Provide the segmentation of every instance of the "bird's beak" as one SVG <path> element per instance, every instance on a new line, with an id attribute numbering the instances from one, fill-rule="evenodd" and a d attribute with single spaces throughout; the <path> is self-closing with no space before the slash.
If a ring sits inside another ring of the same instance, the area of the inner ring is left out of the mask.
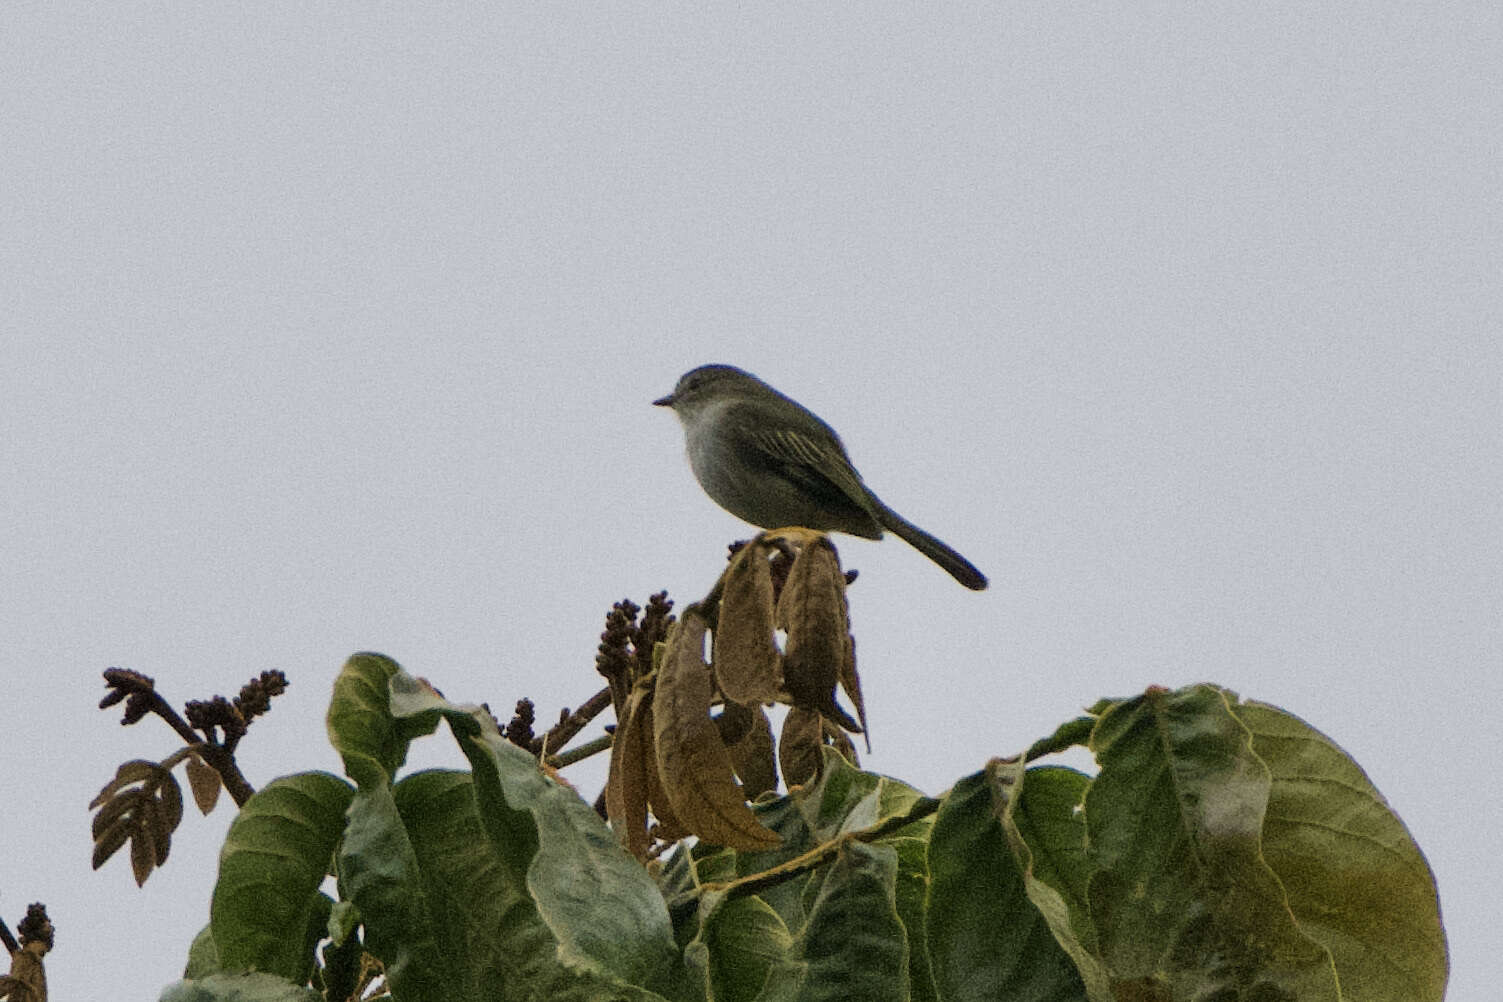
<path id="1" fill-rule="evenodd" d="M 670 393 L 670 395 L 660 398 L 652 402 L 654 406 L 664 406 L 671 407 L 674 402 L 673 396 Z"/>

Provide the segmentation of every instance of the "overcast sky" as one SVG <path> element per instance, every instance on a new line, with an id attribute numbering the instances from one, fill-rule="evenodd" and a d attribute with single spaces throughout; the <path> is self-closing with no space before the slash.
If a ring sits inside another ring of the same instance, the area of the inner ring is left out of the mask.
<path id="1" fill-rule="evenodd" d="M 123 3 L 9 5 L 0 34 L 0 507 L 0 736 L 0 912 L 13 927 L 29 901 L 45 900 L 59 932 L 48 975 L 56 998 L 149 998 L 179 975 L 191 937 L 203 925 L 229 809 L 184 819 L 166 868 L 137 891 L 124 856 L 91 874 L 88 802 L 124 758 L 164 758 L 177 744 L 159 723 L 124 729 L 95 707 L 108 665 L 146 671 L 175 702 L 233 691 L 264 668 L 285 669 L 293 687 L 247 737 L 240 760 L 253 784 L 306 768 L 340 769 L 321 724 L 334 672 L 352 651 L 382 650 L 461 701 L 536 699 L 545 718 L 597 690 L 593 651 L 609 604 L 665 588 L 682 604 L 704 593 L 742 527 L 693 484 L 673 415 L 648 405 L 694 364 L 734 362 L 799 399 L 839 429 L 864 478 L 891 506 L 960 549 L 992 578 L 989 592 L 970 594 L 900 541 L 841 541 L 872 731 L 871 766 L 936 794 L 995 754 L 1013 754 L 1099 698 L 1209 679 L 1299 714 L 1348 749 L 1399 812 L 1434 865 L 1453 952 L 1452 1000 L 1490 999 L 1502 977 L 1499 864 L 1503 430 L 1503 16 L 1497 3 L 912 7 L 906 4 L 473 6 Z M 464 764 L 446 737 L 414 750 L 417 764 Z M 593 795 L 604 771 L 592 763 L 575 777 Z"/>

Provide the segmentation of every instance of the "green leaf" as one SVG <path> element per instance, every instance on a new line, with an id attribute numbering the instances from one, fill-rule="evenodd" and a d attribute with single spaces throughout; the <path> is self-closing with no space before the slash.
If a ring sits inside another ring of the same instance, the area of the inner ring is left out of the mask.
<path id="1" fill-rule="evenodd" d="M 434 716 L 414 716 L 410 723 L 400 724 L 389 709 L 389 688 L 392 678 L 401 671 L 396 662 L 380 654 L 360 653 L 347 660 L 334 684 L 333 697 L 325 719 L 331 743 L 343 758 L 346 772 L 361 787 L 390 782 L 405 759 L 410 739 L 434 726 Z"/>
<path id="2" fill-rule="evenodd" d="M 893 847 L 844 841 L 811 909 L 807 925 L 800 931 L 795 944 L 796 963 L 806 972 L 795 997 L 802 1002 L 847 1002 L 856 998 L 864 1002 L 903 1001 L 908 999 L 908 948 L 905 932 L 897 914 L 894 895 L 897 854 Z"/>
<path id="3" fill-rule="evenodd" d="M 1158 689 L 1106 708 L 1092 735 L 1091 746 L 1101 767 L 1084 800 L 1090 852 L 1097 870 L 1089 884 L 1088 897 L 1101 951 L 1119 993 L 1134 991 L 1148 996 L 1167 990 L 1176 998 L 1240 997 L 1335 1002 L 1340 997 L 1330 953 L 1299 930 L 1279 879 L 1262 859 L 1260 839 L 1270 788 L 1269 769 L 1252 750 L 1251 735 L 1230 711 L 1224 693 L 1212 686 L 1198 686 L 1174 692 Z"/>
<path id="4" fill-rule="evenodd" d="M 207 925 L 197 935 L 190 946 L 188 958 L 183 975 L 185 979 L 203 978 L 219 972 L 223 970 L 217 949 L 213 940 L 211 927 Z"/>
<path id="5" fill-rule="evenodd" d="M 160 996 L 160 1002 L 322 1002 L 323 996 L 317 992 L 270 973 L 247 973 L 243 974 L 217 974 L 202 979 L 184 980 L 166 988 Z"/>
<path id="6" fill-rule="evenodd" d="M 428 899 L 420 865 L 389 784 L 363 784 L 349 809 L 346 833 L 338 857 L 340 886 L 344 896 L 358 908 L 365 928 L 365 948 L 382 961 L 393 996 L 409 1001 L 477 998 L 463 993 L 466 983 L 465 966 L 439 947 L 443 926 Z"/>
<path id="7" fill-rule="evenodd" d="M 882 776 L 878 792 L 879 798 L 879 818 L 884 819 L 907 812 L 922 800 L 928 799 L 920 790 L 892 777 Z M 927 834 L 932 822 L 931 814 L 916 821 L 902 829 L 901 834 L 907 836 L 922 836 Z"/>
<path id="8" fill-rule="evenodd" d="M 1270 767 L 1272 781 L 1262 839 L 1263 857 L 1284 884 L 1292 911 L 1304 932 L 1325 946 L 1334 958 L 1344 1000 L 1367 1002 L 1439 1002 L 1444 996 L 1448 970 L 1447 949 L 1432 872 L 1406 828 L 1362 770 L 1333 741 L 1289 713 L 1263 703 L 1235 703 L 1230 710 L 1251 731 L 1253 751 Z"/>
<path id="9" fill-rule="evenodd" d="M 702 899 L 699 935 L 686 947 L 686 957 L 701 973 L 706 990 L 705 997 L 713 1002 L 752 1002 L 762 989 L 769 971 L 774 965 L 788 962 L 794 939 L 779 917 L 764 901 L 754 895 L 732 898 L 718 892 Z"/>
<path id="10" fill-rule="evenodd" d="M 1056 1000 L 1074 1002 L 1087 998 L 1074 965 L 1053 937 L 1049 926 L 1027 897 L 1024 876 L 1015 861 L 1000 819 L 1006 804 L 985 772 L 961 779 L 951 790 L 935 818 L 929 845 L 928 951 L 940 997 L 950 1002 L 973 1000 Z"/>
<path id="11" fill-rule="evenodd" d="M 616 979 L 574 969 L 558 962 L 557 942 L 534 905 L 523 879 L 516 878 L 496 853 L 477 806 L 472 775 L 463 772 L 434 770 L 411 775 L 398 783 L 393 792 L 417 860 L 424 895 L 454 999 L 654 999 L 658 997 Z"/>
<path id="12" fill-rule="evenodd" d="M 753 806 L 759 821 L 783 838 L 783 845 L 776 850 L 735 853 L 730 879 L 763 872 L 789 861 L 820 844 L 809 827 L 806 815 L 815 812 L 798 802 L 804 797 L 817 797 L 807 789 L 797 796 L 787 796 Z M 819 871 L 799 875 L 762 890 L 759 895 L 774 910 L 789 929 L 800 929 L 806 924 L 813 897 L 811 887 L 819 878 Z M 723 879 L 724 861 L 710 855 L 701 858 L 696 846 L 697 875 L 701 881 Z"/>
<path id="13" fill-rule="evenodd" d="M 657 953 L 638 948 L 655 927 L 649 920 L 630 927 L 635 938 L 610 945 L 640 967 L 675 960 L 663 901 L 641 867 L 627 857 L 591 810 L 573 793 L 545 779 L 530 756 L 501 739 L 484 709 L 457 707 L 380 655 L 356 655 L 345 665 L 329 713 L 329 731 L 351 774 L 360 781 L 339 860 L 342 889 L 366 928 L 365 946 L 383 962 L 394 995 L 404 999 L 546 999 L 570 1002 L 657 1000 L 661 997 L 564 954 L 567 944 L 610 933 L 607 918 L 621 918 L 611 895 L 592 893 L 591 883 L 647 887 L 663 933 Z M 582 908 L 595 908 L 586 920 L 555 930 L 542 921 L 530 875 L 540 855 L 534 798 L 544 793 L 563 796 L 576 806 L 575 821 L 586 815 L 596 834 L 626 866 L 614 872 L 561 843 L 550 870 L 568 869 Z M 419 773 L 391 787 L 389 779 L 405 758 L 410 738 L 431 731 L 443 718 L 476 768 L 473 776 L 448 772 Z M 536 786 L 509 790 L 499 774 L 522 774 Z"/>
<path id="14" fill-rule="evenodd" d="M 508 920 L 527 921 L 521 913 L 534 908 L 547 933 L 556 940 L 557 959 L 571 969 L 628 985 L 647 985 L 670 976 L 678 955 L 663 897 L 642 866 L 627 853 L 592 808 L 572 790 L 544 776 L 534 758 L 499 735 L 488 713 L 451 704 L 430 691 L 419 694 L 400 673 L 392 682 L 397 712 L 442 716 L 472 766 L 475 803 L 493 860 L 507 871 L 509 886 L 526 886 L 527 899 L 519 898 Z"/>
<path id="15" fill-rule="evenodd" d="M 564 963 L 640 985 L 648 982 L 672 964 L 677 953 L 663 897 L 642 866 L 626 852 L 592 808 L 572 790 L 546 778 L 530 755 L 493 732 L 460 741 L 473 766 L 482 812 L 524 811 L 536 827 L 536 851 L 526 871 L 526 885 L 541 917 L 558 941 L 558 956 Z"/>
<path id="16" fill-rule="evenodd" d="M 1095 715 L 1078 717 L 1059 726 L 1053 734 L 1034 743 L 1023 756 L 1024 764 L 1045 755 L 1062 752 L 1072 747 L 1086 745 L 1097 719 Z"/>
<path id="17" fill-rule="evenodd" d="M 867 813 L 852 820 L 852 812 L 877 791 L 882 779 L 879 775 L 859 770 L 835 750 L 827 746 L 823 750 L 823 773 L 812 789 L 792 798 L 805 818 L 815 841 L 826 841 L 842 831 L 871 825 L 876 822 L 878 803 L 874 798 L 866 805 Z"/>
<path id="18" fill-rule="evenodd" d="M 337 901 L 331 909 L 325 937 L 335 946 L 344 945 L 357 930 L 360 924 L 359 910 L 349 901 Z"/>
<path id="19" fill-rule="evenodd" d="M 326 773 L 311 772 L 274 779 L 250 798 L 232 823 L 221 851 L 219 873 L 211 904 L 211 934 L 222 971 L 270 971 L 300 984 L 308 979 L 314 958 L 307 932 L 317 917 L 326 913 L 327 903 L 317 891 L 329 870 L 333 852 L 345 826 L 344 812 L 353 794 L 346 781 Z"/>
<path id="20" fill-rule="evenodd" d="M 929 885 L 928 856 L 928 838 L 896 834 L 881 840 L 879 844 L 891 846 L 897 853 L 897 867 L 895 877 L 895 905 L 906 934 L 909 952 L 908 958 L 910 997 L 915 1002 L 934 1002 L 938 997 L 927 949 L 926 901 Z"/>
<path id="21" fill-rule="evenodd" d="M 512 881 L 491 848 L 476 807 L 471 776 L 461 771 L 431 770 L 407 776 L 393 788 L 393 798 L 413 852 L 436 948 L 442 952 L 446 976 L 454 986 L 455 998 L 495 999 L 507 997 L 507 985 L 523 966 L 512 952 L 518 945 L 506 918 L 513 909 L 530 907 L 524 887 Z M 545 952 L 551 953 L 551 943 L 543 943 Z"/>
<path id="22" fill-rule="evenodd" d="M 909 810 L 924 798 L 919 791 L 897 780 L 857 770 L 831 748 L 826 753 L 826 769 L 819 784 L 793 795 L 755 805 L 759 821 L 779 834 L 784 844 L 779 849 L 752 853 L 734 853 L 721 847 L 679 847 L 666 863 L 661 880 L 665 893 L 677 902 L 705 883 L 728 881 L 770 869 L 801 855 L 818 844 L 809 825 L 817 823 L 827 840 L 854 829 L 864 828 Z M 896 906 L 909 941 L 909 967 L 912 998 L 925 1001 L 936 997 L 924 943 L 924 908 L 928 884 L 927 837 L 933 816 L 926 816 L 881 839 L 879 844 L 892 846 L 899 853 L 894 892 Z M 786 929 L 803 929 L 824 888 L 831 868 L 823 867 L 791 877 L 761 891 L 758 896 Z M 700 923 L 708 912 L 702 900 L 699 908 L 674 908 L 681 943 L 703 934 Z M 791 997 L 801 978 L 781 967 L 771 973 L 763 992 L 763 998 Z"/>
<path id="23" fill-rule="evenodd" d="M 1000 821 L 1023 880 L 1024 892 L 1050 929 L 1056 942 L 1069 956 L 1090 1002 L 1110 1002 L 1112 996 L 1106 972 L 1095 954 L 1096 937 L 1085 900 L 1091 871 L 1085 848 L 1085 824 L 1078 811 L 1090 778 L 1075 770 L 1056 766 L 1027 767 L 1025 758 L 1006 762 L 995 760 L 985 770 L 995 803 L 1005 804 Z"/>

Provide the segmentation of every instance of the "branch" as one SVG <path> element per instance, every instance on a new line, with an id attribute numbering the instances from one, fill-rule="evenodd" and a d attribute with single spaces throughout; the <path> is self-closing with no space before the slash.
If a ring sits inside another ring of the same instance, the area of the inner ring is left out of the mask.
<path id="1" fill-rule="evenodd" d="M 552 760 L 553 752 L 564 747 L 597 716 L 608 706 L 613 704 L 612 688 L 608 686 L 592 696 L 583 704 L 548 731 L 543 737 L 532 742 L 530 749 L 534 755 L 542 755 Z"/>
<path id="2" fill-rule="evenodd" d="M 689 893 L 695 899 L 708 892 L 723 891 L 729 898 L 746 896 L 774 886 L 833 861 L 843 844 L 853 841 L 871 843 L 935 813 L 943 801 L 926 797 L 920 799 L 906 812 L 891 817 L 871 827 L 843 834 L 771 869 L 731 881 L 706 883 Z"/>

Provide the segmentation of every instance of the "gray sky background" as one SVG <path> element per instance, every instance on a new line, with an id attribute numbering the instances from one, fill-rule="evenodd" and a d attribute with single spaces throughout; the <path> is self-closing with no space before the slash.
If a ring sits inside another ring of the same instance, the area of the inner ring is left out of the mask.
<path id="1" fill-rule="evenodd" d="M 166 868 L 137 891 L 124 857 L 91 874 L 87 803 L 123 758 L 163 758 L 177 742 L 156 722 L 125 730 L 94 707 L 111 664 L 148 672 L 174 701 L 228 693 L 266 667 L 287 670 L 293 688 L 249 734 L 240 760 L 253 783 L 305 768 L 341 769 L 322 732 L 330 680 L 351 651 L 380 649 L 461 701 L 536 699 L 545 716 L 594 692 L 593 651 L 610 602 L 666 588 L 682 603 L 703 594 L 742 527 L 692 483 L 673 416 L 648 405 L 693 364 L 742 364 L 837 426 L 867 481 L 893 507 L 961 549 L 993 579 L 991 591 L 971 595 L 901 542 L 842 541 L 875 748 L 865 764 L 937 793 L 993 755 L 1015 753 L 1098 698 L 1209 679 L 1294 711 L 1347 748 L 1403 817 L 1435 868 L 1453 952 L 1452 1000 L 1492 999 L 1501 978 L 1499 826 L 1503 485 L 1503 11 L 1496 3 L 914 8 L 895 4 L 474 7 L 123 3 L 8 6 L 0 34 L 0 501 L 0 669 L 4 678 L 0 911 L 13 925 L 30 900 L 46 901 L 59 930 L 48 973 L 56 998 L 150 998 L 177 975 L 207 907 L 229 809 L 184 819 Z M 435 737 L 412 760 L 460 765 L 453 746 Z M 576 778 L 593 795 L 604 768 L 590 765 Z"/>

